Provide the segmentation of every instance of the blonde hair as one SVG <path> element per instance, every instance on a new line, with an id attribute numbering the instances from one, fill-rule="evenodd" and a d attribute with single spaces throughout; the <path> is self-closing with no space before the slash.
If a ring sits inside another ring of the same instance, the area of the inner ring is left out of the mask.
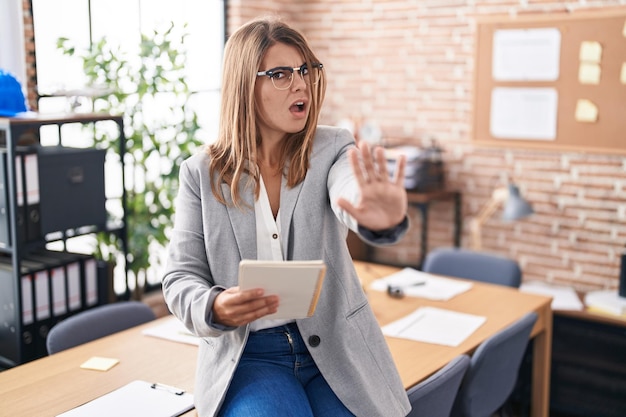
<path id="1" fill-rule="evenodd" d="M 254 89 L 257 78 L 257 71 L 268 49 L 276 43 L 280 43 L 295 47 L 301 54 L 309 65 L 314 62 L 319 62 L 302 35 L 277 18 L 267 17 L 254 20 L 242 26 L 231 35 L 225 45 L 222 78 L 222 92 L 218 138 L 207 150 L 211 157 L 210 166 L 211 184 L 212 192 L 219 201 L 226 205 L 226 200 L 221 191 L 221 184 L 225 183 L 230 186 L 230 193 L 234 205 L 241 208 L 240 179 L 245 172 L 251 176 L 245 186 L 253 186 L 257 198 L 260 191 L 259 172 L 257 161 L 257 148 L 261 138 L 258 133 Z M 320 81 L 312 86 L 309 116 L 304 129 L 300 132 L 287 134 L 287 140 L 283 141 L 280 155 L 281 167 L 289 160 L 286 176 L 288 186 L 292 187 L 304 180 L 308 169 L 313 140 L 326 87 L 326 81 L 322 70 Z"/>

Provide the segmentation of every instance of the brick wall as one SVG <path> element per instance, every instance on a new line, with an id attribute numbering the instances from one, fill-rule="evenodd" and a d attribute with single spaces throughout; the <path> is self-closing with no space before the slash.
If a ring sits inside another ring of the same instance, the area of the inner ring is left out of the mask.
<path id="1" fill-rule="evenodd" d="M 579 290 L 616 288 L 618 284 L 619 256 L 626 242 L 626 157 L 622 155 L 540 151 L 478 147 L 472 143 L 471 130 L 475 18 L 482 16 L 575 12 L 580 9 L 615 7 L 626 8 L 626 0 L 578 1 L 523 0 L 306 0 L 228 0 L 228 31 L 258 15 L 276 12 L 304 32 L 327 69 L 329 83 L 322 121 L 330 125 L 348 117 L 372 120 L 379 124 L 385 137 L 418 141 L 427 136 L 436 138 L 443 147 L 448 186 L 463 191 L 463 246 L 469 245 L 469 221 L 488 200 L 494 187 L 503 186 L 507 178 L 514 179 L 537 213 L 529 219 L 508 224 L 498 220 L 498 213 L 484 225 L 483 250 L 517 259 L 523 267 L 524 279 L 572 284 Z M 392 249 L 376 250 L 375 259 L 382 262 L 414 264 L 419 257 L 419 235 L 420 219 L 416 210 L 410 209 L 413 230 L 403 242 Z M 441 203 L 432 205 L 429 224 L 429 247 L 452 245 L 452 203 Z M 35 56 L 27 41 L 27 57 Z"/>
<path id="2" fill-rule="evenodd" d="M 37 110 L 38 108 L 37 102 L 38 96 L 36 92 L 37 81 L 36 77 L 35 44 L 33 23 L 32 4 L 30 0 L 23 0 L 24 17 L 25 58 L 26 56 L 26 77 L 27 101 L 30 110 Z"/>
<path id="3" fill-rule="evenodd" d="M 282 0 L 278 1 L 230 1 L 229 5 L 230 29 L 259 14 L 276 11 L 305 34 L 326 66 L 329 81 L 322 122 L 333 124 L 344 118 L 361 118 L 378 122 L 385 137 L 420 139 L 434 136 L 444 148 L 448 185 L 463 191 L 463 246 L 469 246 L 469 221 L 487 201 L 495 187 L 504 185 L 508 177 L 514 179 L 537 213 L 529 219 L 505 224 L 495 215 L 485 224 L 482 234 L 483 250 L 516 258 L 522 266 L 525 280 L 540 280 L 560 284 L 571 284 L 580 290 L 616 288 L 618 284 L 619 255 L 626 242 L 626 156 L 488 148 L 473 146 L 471 134 L 475 18 L 479 16 L 554 13 L 606 7 L 626 7 L 626 1 L 440 0 L 390 0 L 382 1 L 342 0 Z M 418 259 L 420 218 L 416 210 L 411 209 L 413 231 L 399 246 L 374 252 L 378 261 L 413 265 Z M 429 247 L 452 245 L 452 202 L 433 203 L 429 219 Z"/>

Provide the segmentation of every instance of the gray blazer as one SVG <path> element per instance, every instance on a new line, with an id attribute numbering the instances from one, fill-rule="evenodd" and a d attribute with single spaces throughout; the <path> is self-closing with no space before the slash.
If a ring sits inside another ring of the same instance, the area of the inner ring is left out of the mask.
<path id="1" fill-rule="evenodd" d="M 346 243 L 348 226 L 372 244 L 394 243 L 406 233 L 409 224 L 406 220 L 391 237 L 381 237 L 356 226 L 353 219 L 333 204 L 340 195 L 354 200 L 358 191 L 346 154 L 347 149 L 354 146 L 353 136 L 345 129 L 321 126 L 317 129 L 309 170 L 304 181 L 292 189 L 282 186 L 280 200 L 280 216 L 283 252 L 289 260 L 323 259 L 327 265 L 327 272 L 315 314 L 310 318 L 297 320 L 297 325 L 319 369 L 338 397 L 356 416 L 383 417 L 405 416 L 410 410 L 409 401 L 382 333 L 359 282 Z M 212 323 L 211 314 L 214 299 L 221 289 L 237 285 L 239 260 L 256 258 L 256 233 L 253 189 L 244 189 L 243 200 L 251 207 L 243 210 L 217 202 L 211 191 L 208 167 L 209 157 L 203 152 L 191 157 L 181 165 L 175 220 L 163 283 L 164 296 L 170 310 L 190 331 L 201 337 L 196 375 L 195 404 L 200 417 L 214 416 L 219 409 L 246 342 L 249 327 L 227 328 Z M 231 196 L 225 184 L 222 188 L 227 199 Z"/>

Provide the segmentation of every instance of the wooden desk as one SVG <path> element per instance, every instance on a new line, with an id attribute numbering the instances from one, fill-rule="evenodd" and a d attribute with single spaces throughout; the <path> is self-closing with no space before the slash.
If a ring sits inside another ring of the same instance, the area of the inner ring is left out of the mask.
<path id="1" fill-rule="evenodd" d="M 368 298 L 381 326 L 398 319 L 412 312 L 418 307 L 427 306 L 439 307 L 466 313 L 487 316 L 487 321 L 482 326 L 458 347 L 450 347 L 393 338 L 387 338 L 388 343 L 405 387 L 409 388 L 438 370 L 459 354 L 473 352 L 481 342 L 529 312 L 534 311 L 538 313 L 538 319 L 530 335 L 534 338 L 533 349 L 533 357 L 531 407 L 531 416 L 548 416 L 552 330 L 552 321 L 551 298 L 522 292 L 508 287 L 474 282 L 472 289 L 445 302 L 409 297 L 398 299 L 389 298 L 386 293 L 372 290 L 368 290 Z M 356 261 L 355 265 L 365 287 L 372 281 L 395 272 L 398 268 L 376 264 L 366 263 Z"/>
<path id="2" fill-rule="evenodd" d="M 140 331 L 159 322 L 151 322 L 135 328 L 34 361 L 0 373 L 0 413 L 8 412 L 10 416 L 53 416 L 100 396 L 135 379 L 158 382 L 183 388 L 193 393 L 197 355 L 195 346 L 144 336 Z M 415 298 L 394 299 L 381 292 L 369 290 L 368 297 L 381 325 L 391 322 L 421 306 L 436 306 L 458 311 L 487 316 L 487 322 L 457 348 L 391 338 L 387 339 L 404 385 L 409 388 L 438 370 L 458 354 L 471 352 L 484 340 L 530 311 L 536 311 L 540 316 L 533 330 L 534 344 L 532 405 L 532 416 L 548 416 L 548 403 L 551 335 L 552 337 L 550 298 L 524 293 L 505 287 L 476 283 L 471 290 L 444 303 Z M 355 261 L 359 275 L 366 285 L 373 280 L 395 272 L 398 268 Z M 80 364 L 92 356 L 120 358 L 120 363 L 107 372 L 102 372 L 79 369 Z M 195 409 L 184 416 L 196 416 Z"/>
<path id="3" fill-rule="evenodd" d="M 133 380 L 138 379 L 175 386 L 193 393 L 195 377 L 195 367 L 198 347 L 143 335 L 141 329 L 158 324 L 158 320 L 145 324 L 71 349 L 27 363 L 0 373 L 0 416 L 34 416 L 41 417 L 54 416 L 120 387 Z M 80 369 L 80 365 L 92 356 L 101 356 L 120 359 L 119 363 L 107 372 Z M 194 410 L 183 415 L 197 416 Z"/>

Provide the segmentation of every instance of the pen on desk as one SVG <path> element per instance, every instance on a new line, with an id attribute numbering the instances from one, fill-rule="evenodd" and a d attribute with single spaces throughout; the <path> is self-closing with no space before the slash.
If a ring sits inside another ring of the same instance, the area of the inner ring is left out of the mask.
<path id="1" fill-rule="evenodd" d="M 406 288 L 425 285 L 427 281 L 422 281 L 411 284 L 405 285 L 392 285 L 390 283 L 387 287 L 387 293 L 392 297 L 397 298 L 401 298 L 405 295 L 404 290 Z"/>
<path id="2" fill-rule="evenodd" d="M 183 395 L 185 392 L 185 390 L 159 383 L 153 383 L 149 386 L 153 389 L 159 389 L 164 390 L 176 395 Z"/>

